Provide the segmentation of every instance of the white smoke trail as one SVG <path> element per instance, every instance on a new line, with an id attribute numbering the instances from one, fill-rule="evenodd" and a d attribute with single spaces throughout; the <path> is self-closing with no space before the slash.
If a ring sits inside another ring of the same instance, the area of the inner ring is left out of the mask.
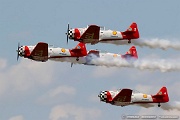
<path id="1" fill-rule="evenodd" d="M 161 107 L 160 108 L 164 110 L 169 110 L 167 111 L 172 110 L 176 110 L 180 111 L 180 102 L 179 101 L 175 101 L 173 102 L 165 103 L 161 103 Z M 135 105 L 147 108 L 153 107 L 157 107 L 157 104 L 155 103 L 150 103 L 146 104 L 135 104 Z"/>
<path id="2" fill-rule="evenodd" d="M 163 50 L 167 50 L 167 49 L 171 48 L 175 50 L 180 50 L 180 41 L 174 41 L 166 39 L 163 39 L 155 38 L 153 39 L 143 39 L 131 40 L 132 44 L 133 44 L 137 46 L 144 47 L 148 47 L 153 49 L 155 48 L 159 48 Z M 103 41 L 100 43 L 109 43 L 117 45 L 128 45 L 128 41 L 126 40 L 118 40 L 114 41 Z"/>
<path id="3" fill-rule="evenodd" d="M 180 111 L 180 102 L 178 101 L 177 101 L 170 103 L 166 103 L 162 104 L 161 108 L 165 110 L 172 110 L 176 109 L 176 110 Z"/>
<path id="4" fill-rule="evenodd" d="M 115 58 L 113 59 L 108 57 L 105 57 L 101 58 L 95 58 L 91 59 L 91 64 L 93 64 L 99 66 L 116 67 L 122 67 L 135 68 L 141 70 L 152 70 L 150 71 L 160 70 L 161 72 L 165 72 L 180 71 L 180 63 L 178 61 L 180 60 L 172 60 L 168 59 L 170 60 L 158 59 L 149 59 L 133 60 L 127 60 L 119 58 Z"/>
<path id="5" fill-rule="evenodd" d="M 149 60 L 151 59 L 145 60 L 147 59 L 141 59 L 143 60 L 138 60 L 131 64 L 131 68 L 132 67 L 142 70 L 148 69 L 153 71 L 158 70 L 160 70 L 162 72 L 169 72 L 176 71 L 180 71 L 180 63 L 176 60 L 172 60 L 168 59 L 170 60 L 159 59 Z"/>

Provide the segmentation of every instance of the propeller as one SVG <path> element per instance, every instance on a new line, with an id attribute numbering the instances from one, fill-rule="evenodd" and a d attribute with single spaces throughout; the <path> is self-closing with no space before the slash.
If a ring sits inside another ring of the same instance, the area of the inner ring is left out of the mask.
<path id="1" fill-rule="evenodd" d="M 98 96 L 101 103 L 101 97 L 100 99 L 101 95 L 101 92 L 103 91 L 100 91 Z"/>
<path id="2" fill-rule="evenodd" d="M 16 51 L 17 51 L 17 62 L 19 58 L 19 54 L 20 50 L 19 52 L 20 44 L 18 41 L 18 47 Z"/>
<path id="3" fill-rule="evenodd" d="M 67 34 L 66 32 L 67 38 L 67 43 L 68 45 L 69 35 L 68 37 L 69 29 L 69 24 L 68 22 L 67 29 Z"/>

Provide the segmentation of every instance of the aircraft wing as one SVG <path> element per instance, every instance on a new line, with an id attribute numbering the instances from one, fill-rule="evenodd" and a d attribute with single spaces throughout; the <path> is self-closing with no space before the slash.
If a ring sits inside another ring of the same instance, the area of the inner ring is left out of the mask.
<path id="1" fill-rule="evenodd" d="M 47 43 L 39 42 L 35 47 L 31 53 L 30 55 L 31 59 L 38 61 L 47 61 L 48 59 L 48 44 Z"/>
<path id="2" fill-rule="evenodd" d="M 122 89 L 113 99 L 112 101 L 125 102 L 130 102 L 131 100 L 132 90 L 130 89 Z"/>
<path id="3" fill-rule="evenodd" d="M 93 42 L 95 40 L 99 40 L 99 35 L 100 27 L 96 25 L 90 25 L 87 29 L 82 35 L 80 38 L 81 40 L 86 41 L 88 40 L 88 42 L 92 41 Z"/>

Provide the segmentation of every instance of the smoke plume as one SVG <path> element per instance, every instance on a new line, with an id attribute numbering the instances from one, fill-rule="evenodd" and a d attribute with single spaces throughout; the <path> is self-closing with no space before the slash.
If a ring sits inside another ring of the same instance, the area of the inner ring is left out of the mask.
<path id="1" fill-rule="evenodd" d="M 178 61 L 180 60 L 176 60 L 166 59 L 168 60 L 162 59 L 149 59 L 133 60 L 127 60 L 119 58 L 113 58 L 113 59 L 109 57 L 102 57 L 100 58 L 94 58 L 90 60 L 91 64 L 99 66 L 116 67 L 122 67 L 131 68 L 135 68 L 141 70 L 149 70 L 154 71 L 158 70 L 162 72 L 169 72 L 176 71 L 180 71 L 180 63 Z"/>
<path id="2" fill-rule="evenodd" d="M 170 110 L 176 110 L 180 111 L 180 102 L 176 101 L 172 102 L 166 103 L 161 103 L 161 108 L 160 106 L 161 109 L 169 111 Z M 136 104 L 136 105 L 147 108 L 153 107 L 157 107 L 158 104 L 153 103 L 150 103 L 146 104 Z"/>
<path id="3" fill-rule="evenodd" d="M 176 109 L 176 110 L 180 111 L 180 102 L 176 101 L 171 103 L 166 103 L 162 104 L 161 108 L 164 110 L 172 110 Z"/>
<path id="4" fill-rule="evenodd" d="M 176 50 L 180 50 L 180 41 L 176 41 L 165 39 L 161 39 L 156 38 L 152 39 L 143 39 L 131 40 L 132 44 L 136 45 L 137 46 L 144 47 L 148 47 L 153 49 L 158 48 L 163 49 L 161 50 L 166 50 L 170 48 Z M 100 43 L 109 43 L 117 45 L 128 45 L 128 41 L 126 40 L 118 40 L 114 41 L 103 41 Z"/>

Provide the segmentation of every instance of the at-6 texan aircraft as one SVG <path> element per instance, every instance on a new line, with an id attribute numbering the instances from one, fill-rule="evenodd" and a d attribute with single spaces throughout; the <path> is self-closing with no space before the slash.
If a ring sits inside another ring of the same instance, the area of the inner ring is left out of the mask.
<path id="1" fill-rule="evenodd" d="M 97 65 L 93 63 L 92 60 L 98 58 L 102 58 L 109 57 L 113 59 L 113 58 L 128 59 L 132 58 L 137 59 L 138 57 L 135 46 L 132 46 L 127 53 L 123 55 L 111 53 L 98 51 L 99 50 L 93 50 L 87 51 L 86 48 L 85 43 L 80 42 L 76 47 L 72 49 L 68 49 L 56 47 L 49 47 L 47 43 L 39 42 L 37 45 L 33 46 L 20 46 L 18 43 L 18 48 L 17 53 L 18 51 L 17 61 L 19 57 L 19 56 L 37 61 L 46 62 L 44 61 L 51 60 L 63 62 L 70 62 L 72 67 L 73 62 L 74 63 L 76 63 L 88 65 Z"/>
<path id="2" fill-rule="evenodd" d="M 169 101 L 168 93 L 166 87 L 162 87 L 156 95 L 149 95 L 135 91 L 134 91 L 130 89 L 120 89 L 116 91 L 101 91 L 99 95 L 97 96 L 100 98 L 100 102 L 101 101 L 112 104 L 113 105 L 120 106 L 124 107 L 123 106 L 135 104 L 141 104 L 143 106 L 142 104 L 157 103 L 158 103 L 158 107 L 162 106 L 160 104 L 160 103 L 164 103 Z"/>
<path id="3" fill-rule="evenodd" d="M 139 38 L 139 34 L 137 25 L 136 23 L 132 23 L 126 31 L 122 32 L 114 30 L 106 30 L 104 29 L 106 28 L 95 25 L 90 25 L 86 28 L 79 28 L 69 29 L 69 25 L 68 23 L 67 36 L 67 44 L 68 42 L 68 38 L 73 40 L 75 41 L 79 41 L 79 42 L 95 44 L 99 42 L 113 41 L 120 40 L 127 40 L 129 44 L 130 42 L 131 44 L 131 39 L 137 39 Z"/>

